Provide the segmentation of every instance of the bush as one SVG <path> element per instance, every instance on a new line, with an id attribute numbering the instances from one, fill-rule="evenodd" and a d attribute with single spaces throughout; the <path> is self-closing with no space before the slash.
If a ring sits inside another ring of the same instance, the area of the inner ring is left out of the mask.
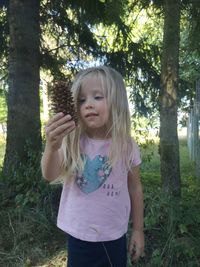
<path id="1" fill-rule="evenodd" d="M 13 177 L 5 177 L 1 172 L 0 177 L 0 259 L 0 266 L 12 267 L 35 266 L 38 262 L 42 262 L 45 258 L 49 256 L 59 249 L 59 241 L 62 247 L 65 242 L 65 237 L 61 231 L 59 231 L 55 225 L 61 188 L 60 186 L 51 186 L 42 178 L 40 168 L 40 158 L 32 156 L 25 164 L 21 164 L 17 172 L 13 173 Z"/>

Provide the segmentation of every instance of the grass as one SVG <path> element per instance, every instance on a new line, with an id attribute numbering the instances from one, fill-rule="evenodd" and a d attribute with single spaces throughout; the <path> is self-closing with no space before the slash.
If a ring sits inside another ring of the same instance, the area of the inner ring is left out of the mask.
<path id="1" fill-rule="evenodd" d="M 0 266 L 14 266 L 18 267 L 27 266 L 44 266 L 46 259 L 63 248 L 64 240 L 63 233 L 60 232 L 51 221 L 48 220 L 41 211 L 31 210 L 32 211 L 25 210 L 23 211 L 11 209 L 5 212 L 1 212 L 1 224 L 0 228 L 1 232 L 1 236 L 3 241 L 2 248 L 0 251 Z M 53 266 L 55 265 L 45 265 L 47 266 Z"/>
<path id="2" fill-rule="evenodd" d="M 151 154 L 150 161 L 146 160 L 142 165 L 142 179 L 144 188 L 145 204 L 145 224 L 146 246 L 146 257 L 139 262 L 136 266 L 150 266 L 155 267 L 159 266 L 184 267 L 191 267 L 200 266 L 200 253 L 198 244 L 200 240 L 200 234 L 198 230 L 200 225 L 200 217 L 199 213 L 200 207 L 200 197 L 199 193 L 200 191 L 194 178 L 195 170 L 194 163 L 190 161 L 186 141 L 185 139 L 180 139 L 180 164 L 182 188 L 182 199 L 171 198 L 163 195 L 160 188 L 161 186 L 159 169 L 158 144 L 156 143 L 149 146 L 148 149 L 143 151 L 142 155 L 148 159 L 148 155 Z"/>
<path id="3" fill-rule="evenodd" d="M 142 149 L 143 161 L 141 172 L 142 181 L 144 189 L 145 203 L 145 234 L 146 238 L 145 257 L 140 260 L 135 266 L 140 267 L 193 267 L 200 266 L 200 253 L 199 249 L 200 237 L 199 229 L 200 227 L 200 191 L 196 184 L 194 176 L 194 165 L 189 159 L 186 141 L 183 139 L 180 140 L 180 162 L 182 181 L 182 199 L 170 198 L 162 194 L 160 187 L 160 183 L 158 147 L 158 143 L 149 144 L 146 149 Z M 51 187 L 43 182 L 39 182 L 41 178 L 38 171 L 34 172 L 32 167 L 31 173 L 25 173 L 29 180 L 25 179 L 21 176 L 16 178 L 15 182 L 9 182 L 1 176 L 0 184 L 0 266 L 5 267 L 27 267 L 31 266 L 40 267 L 62 267 L 66 266 L 66 236 L 55 225 L 56 216 L 58 207 L 58 193 L 61 188 Z M 5 148 L 1 138 L 0 143 L 0 159 Z"/>

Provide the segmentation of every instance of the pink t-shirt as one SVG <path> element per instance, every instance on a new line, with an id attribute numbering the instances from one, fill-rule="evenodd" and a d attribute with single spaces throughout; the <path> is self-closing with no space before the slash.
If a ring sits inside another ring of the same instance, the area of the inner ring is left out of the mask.
<path id="1" fill-rule="evenodd" d="M 117 239 L 127 232 L 128 224 L 130 213 L 130 201 L 127 183 L 128 170 L 124 165 L 122 160 L 118 160 L 112 168 L 107 164 L 108 160 L 108 153 L 111 141 L 112 140 L 96 140 L 86 137 L 81 139 L 81 148 L 86 158 L 86 162 L 83 174 L 78 174 L 76 178 L 70 182 L 64 182 L 60 203 L 57 221 L 57 226 L 64 231 L 76 238 L 87 241 L 108 241 Z M 132 161 L 133 166 L 137 166 L 141 163 L 139 149 L 137 145 L 134 143 L 134 149 Z"/>

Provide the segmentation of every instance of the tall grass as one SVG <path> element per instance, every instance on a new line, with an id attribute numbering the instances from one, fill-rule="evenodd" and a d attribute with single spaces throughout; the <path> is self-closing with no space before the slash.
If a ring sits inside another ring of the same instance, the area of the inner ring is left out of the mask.
<path id="1" fill-rule="evenodd" d="M 200 236 L 200 217 L 199 213 L 200 207 L 200 191 L 197 186 L 194 174 L 194 164 L 190 161 L 186 141 L 185 139 L 180 139 L 180 165 L 182 181 L 182 195 L 181 199 L 174 198 L 164 195 L 161 190 L 161 186 L 159 168 L 158 144 L 154 143 L 142 152 L 144 159 L 142 170 L 142 179 L 144 188 L 145 204 L 145 223 L 146 249 L 146 256 L 138 262 L 137 266 L 168 267 L 180 267 L 178 266 L 191 267 L 200 266 L 200 252 L 199 248 Z"/>
<path id="2" fill-rule="evenodd" d="M 17 173 L 13 173 L 13 177 L 4 177 L 0 171 L 0 266 L 5 267 L 17 267 L 40 266 L 52 255 L 62 247 L 65 245 L 66 239 L 62 232 L 56 227 L 56 217 L 59 200 L 59 196 L 61 189 L 59 186 L 52 187 L 47 184 L 42 178 L 40 170 L 40 156 L 32 154 L 25 165 L 21 165 Z M 1 165 L 2 167 L 3 157 L 5 149 L 5 138 L 0 138 L 0 150 Z"/>

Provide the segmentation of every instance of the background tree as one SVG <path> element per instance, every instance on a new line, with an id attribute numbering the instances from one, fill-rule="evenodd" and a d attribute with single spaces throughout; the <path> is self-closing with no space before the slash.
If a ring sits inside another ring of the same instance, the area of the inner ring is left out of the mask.
<path id="1" fill-rule="evenodd" d="M 179 154 L 179 145 L 177 131 L 177 93 L 178 89 L 179 77 L 179 50 L 180 28 L 180 0 L 165 0 L 164 9 L 165 16 L 164 21 L 164 26 L 163 49 L 162 55 L 161 76 L 161 85 L 160 108 L 160 148 L 161 168 L 161 172 L 162 184 L 164 191 L 174 193 L 172 194 L 180 195 L 180 177 Z"/>
<path id="2" fill-rule="evenodd" d="M 9 34 L 10 38 L 9 51 L 9 75 L 8 79 L 9 85 L 9 89 L 7 98 L 8 108 L 7 131 L 6 151 L 4 163 L 4 173 L 9 174 L 13 173 L 13 170 L 17 170 L 22 162 L 27 162 L 30 151 L 40 151 L 41 145 L 40 120 L 39 97 L 39 84 L 40 80 L 39 71 L 39 52 L 40 40 L 39 17 L 39 1 L 32 1 L 10 0 L 8 9 L 9 19 Z"/>

